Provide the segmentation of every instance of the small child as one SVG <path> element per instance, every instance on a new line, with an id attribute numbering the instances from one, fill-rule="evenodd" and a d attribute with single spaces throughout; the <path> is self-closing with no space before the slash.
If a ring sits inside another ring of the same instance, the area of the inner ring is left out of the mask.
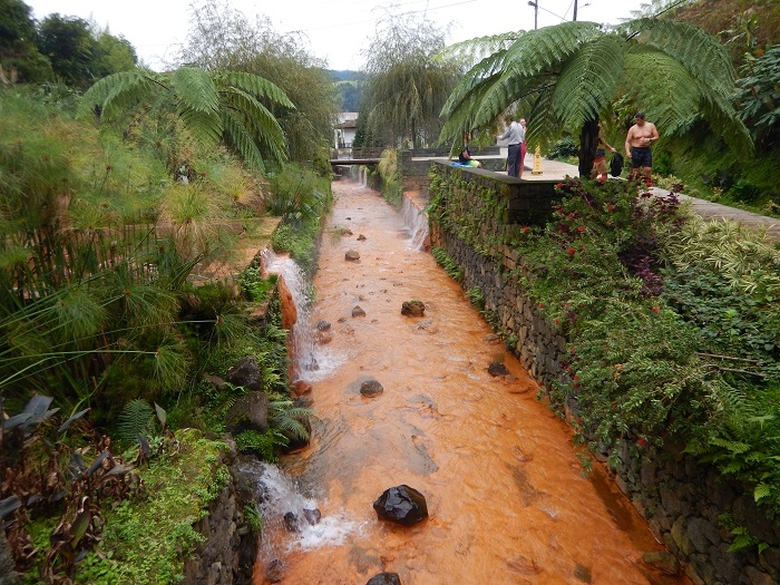
<path id="1" fill-rule="evenodd" d="M 592 179 L 599 177 L 602 183 L 607 180 L 607 176 L 606 149 L 610 150 L 614 154 L 617 150 L 607 143 L 602 134 L 601 126 L 599 126 L 599 139 L 591 174 Z"/>

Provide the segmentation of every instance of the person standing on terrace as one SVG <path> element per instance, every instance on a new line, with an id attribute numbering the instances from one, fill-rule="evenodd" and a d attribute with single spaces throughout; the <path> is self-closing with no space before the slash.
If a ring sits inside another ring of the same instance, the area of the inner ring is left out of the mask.
<path id="1" fill-rule="evenodd" d="M 625 149 L 626 155 L 631 161 L 632 170 L 629 176 L 629 180 L 633 179 L 639 176 L 643 176 L 647 187 L 652 185 L 651 171 L 652 163 L 652 152 L 650 148 L 651 144 L 659 139 L 659 134 L 654 124 L 646 121 L 644 112 L 638 112 L 635 117 L 635 123 L 628 131 L 625 142 Z"/>
<path id="2" fill-rule="evenodd" d="M 507 175 L 519 178 L 522 176 L 523 163 L 520 159 L 522 151 L 522 144 L 525 138 L 525 131 L 522 125 L 517 121 L 513 120 L 506 130 L 496 138 L 500 140 L 507 139 L 508 143 L 507 168 Z"/>

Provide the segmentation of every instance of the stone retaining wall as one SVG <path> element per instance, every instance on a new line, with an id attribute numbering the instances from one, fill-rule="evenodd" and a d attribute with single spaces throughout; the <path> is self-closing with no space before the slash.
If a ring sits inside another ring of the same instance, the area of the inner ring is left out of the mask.
<path id="1" fill-rule="evenodd" d="M 656 538 L 663 543 L 695 585 L 780 585 L 780 522 L 767 518 L 767 510 L 756 506 L 747 487 L 726 480 L 712 467 L 699 464 L 672 447 L 653 460 L 634 458 L 627 442 L 622 448 L 622 465 L 612 470 L 617 484 L 647 521 Z M 564 375 L 561 365 L 566 353 L 566 341 L 545 319 L 525 294 L 516 276 L 520 259 L 512 252 L 511 237 L 522 217 L 510 213 L 513 202 L 507 191 L 507 180 L 460 168 L 447 167 L 443 172 L 436 171 L 431 196 L 440 207 L 432 209 L 430 218 L 431 246 L 442 248 L 463 272 L 462 286 L 466 290 L 477 287 L 483 292 L 486 312 L 493 327 L 508 341 L 507 346 L 543 388 L 548 388 Z M 578 407 L 575 396 L 565 403 L 566 416 L 576 416 Z M 752 543 L 739 537 L 741 531 L 755 539 Z M 523 185 L 519 185 L 514 196 L 521 201 Z M 487 194 L 485 187 L 492 181 L 494 196 Z M 548 202 L 536 204 L 537 210 L 549 206 Z M 535 219 L 540 216 L 533 212 L 524 219 Z M 746 545 L 743 550 L 729 551 L 733 546 L 740 547 Z M 606 463 L 606 457 L 597 453 L 597 457 Z"/>
<path id="2" fill-rule="evenodd" d="M 196 547 L 195 554 L 185 565 L 183 585 L 251 585 L 252 577 L 258 543 L 258 534 L 250 529 L 245 520 L 243 510 L 245 505 L 255 506 L 255 495 L 251 489 L 244 488 L 241 475 L 237 470 L 231 469 L 233 481 L 228 483 L 210 507 L 207 515 L 195 525 L 195 529 L 204 537 L 204 541 Z M 232 465 L 235 459 L 235 452 L 224 455 L 226 464 Z"/>

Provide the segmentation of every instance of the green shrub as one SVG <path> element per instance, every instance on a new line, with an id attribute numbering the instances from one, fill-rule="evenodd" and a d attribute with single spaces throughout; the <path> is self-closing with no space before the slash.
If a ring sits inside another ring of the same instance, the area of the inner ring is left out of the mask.
<path id="1" fill-rule="evenodd" d="M 455 280 L 461 282 L 464 277 L 463 271 L 442 247 L 434 247 L 430 252 L 438 264 L 443 267 L 447 274 Z"/>
<path id="2" fill-rule="evenodd" d="M 147 486 L 154 487 L 153 497 L 132 502 L 126 501 L 114 509 L 105 510 L 103 537 L 97 545 L 97 552 L 90 552 L 79 566 L 75 581 L 106 585 L 122 582 L 140 585 L 158 585 L 179 583 L 183 575 L 184 562 L 204 538 L 193 528 L 230 480 L 230 473 L 220 459 L 220 452 L 227 447 L 222 443 L 199 438 L 195 430 L 178 433 L 179 450 L 171 456 L 153 460 L 147 468 L 140 470 L 141 477 Z"/>
<path id="3" fill-rule="evenodd" d="M 554 160 L 560 160 L 578 156 L 579 148 L 572 137 L 566 136 L 552 144 L 548 154 L 548 158 Z"/>

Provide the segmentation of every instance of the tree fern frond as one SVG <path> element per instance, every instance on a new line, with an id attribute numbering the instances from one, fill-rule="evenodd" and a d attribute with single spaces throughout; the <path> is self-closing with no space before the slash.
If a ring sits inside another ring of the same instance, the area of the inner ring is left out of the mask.
<path id="1" fill-rule="evenodd" d="M 92 114 L 96 106 L 100 108 L 102 117 L 109 119 L 124 115 L 132 105 L 148 97 L 154 87 L 155 79 L 153 72 L 137 69 L 129 71 L 121 72 L 103 78 L 90 87 L 83 96 L 79 105 L 78 114 L 84 116 Z"/>
<path id="2" fill-rule="evenodd" d="M 286 143 L 284 133 L 279 123 L 272 113 L 260 102 L 247 93 L 235 88 L 223 90 L 224 100 L 228 110 L 237 122 L 242 124 L 259 144 L 261 149 L 267 152 L 274 161 L 281 162 L 287 159 L 285 148 Z"/>
<path id="3" fill-rule="evenodd" d="M 467 71 L 453 89 L 448 99 L 445 103 L 442 109 L 442 115 L 447 116 L 458 107 L 463 98 L 472 92 L 478 87 L 484 84 L 491 78 L 496 78 L 503 68 L 504 64 L 504 59 L 507 53 L 507 49 L 500 49 L 494 54 L 484 58 Z"/>
<path id="4" fill-rule="evenodd" d="M 713 91 L 730 93 L 729 88 L 733 87 L 735 82 L 735 72 L 730 58 L 724 46 L 714 37 L 699 27 L 682 21 L 646 18 L 633 21 L 626 26 L 634 34 L 633 41 L 664 53 L 684 65 L 691 75 Z"/>
<path id="5" fill-rule="evenodd" d="M 478 126 L 476 119 L 484 114 L 480 107 L 483 96 L 499 78 L 497 74 L 483 80 L 478 85 L 471 88 L 462 98 L 459 102 L 450 104 L 449 109 L 446 105 L 441 115 L 447 119 L 440 133 L 440 143 L 454 143 L 460 142 L 463 132 Z"/>
<path id="6" fill-rule="evenodd" d="M 193 67 L 181 67 L 172 74 L 171 81 L 177 97 L 177 106 L 180 111 L 186 110 L 201 112 L 211 116 L 219 110 L 219 100 L 216 86 L 210 75 L 202 69 Z"/>
<path id="7" fill-rule="evenodd" d="M 605 35 L 581 46 L 580 50 L 567 60 L 562 69 L 553 94 L 553 106 L 565 129 L 577 131 L 586 121 L 595 119 L 600 111 L 613 100 L 622 78 L 624 65 L 624 42 L 617 35 Z"/>
<path id="8" fill-rule="evenodd" d="M 542 91 L 536 94 L 531 106 L 528 118 L 533 120 L 533 124 L 529 126 L 526 138 L 529 151 L 538 144 L 544 144 L 551 140 L 560 136 L 560 123 L 555 114 L 553 106 L 553 91 Z"/>
<path id="9" fill-rule="evenodd" d="M 253 137 L 247 130 L 245 126 L 236 119 L 235 115 L 231 111 L 223 111 L 224 139 L 228 145 L 236 151 L 243 160 L 261 172 L 265 172 L 265 165 L 261 154 Z"/>
<path id="10" fill-rule="evenodd" d="M 507 48 L 527 31 L 519 31 L 480 37 L 456 43 L 447 47 L 438 53 L 434 58 L 441 62 L 453 61 L 466 64 L 467 69 L 471 69 L 481 61 Z"/>
<path id="11" fill-rule="evenodd" d="M 641 109 L 650 113 L 654 121 L 662 130 L 665 135 L 681 132 L 689 128 L 694 120 L 701 101 L 701 88 L 690 76 L 687 70 L 682 65 L 663 53 L 633 48 L 626 54 L 624 83 L 627 91 L 640 89 Z M 642 87 L 651 87 L 652 91 L 641 92 Z"/>
<path id="12" fill-rule="evenodd" d="M 295 105 L 290 100 L 283 90 L 270 81 L 260 76 L 238 71 L 220 71 L 213 74 L 214 81 L 219 89 L 225 89 L 232 86 L 241 91 L 260 97 L 269 99 L 271 102 L 290 109 L 295 109 Z"/>
<path id="13" fill-rule="evenodd" d="M 594 23 L 576 21 L 563 23 L 553 27 L 546 27 L 529 32 L 519 38 L 507 51 L 506 60 L 510 67 L 505 72 L 510 76 L 519 75 L 528 76 L 559 69 L 562 64 L 585 43 L 592 41 L 603 33 L 598 25 Z"/>
<path id="14" fill-rule="evenodd" d="M 181 108 L 177 112 L 187 128 L 191 132 L 193 136 L 207 144 L 216 145 L 221 138 L 224 130 L 221 116 L 219 115 L 219 111 L 215 112 L 207 112 L 185 108 Z"/>

